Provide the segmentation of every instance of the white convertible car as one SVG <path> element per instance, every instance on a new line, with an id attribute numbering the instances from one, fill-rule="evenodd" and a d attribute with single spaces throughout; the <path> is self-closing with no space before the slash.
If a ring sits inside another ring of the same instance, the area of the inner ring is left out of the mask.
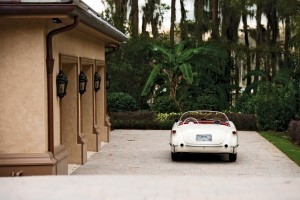
<path id="1" fill-rule="evenodd" d="M 212 111 L 201 110 L 197 111 L 190 111 L 186 112 L 181 116 L 179 120 L 175 120 L 170 136 L 171 155 L 172 161 L 178 161 L 180 153 L 206 153 L 225 154 L 229 154 L 229 161 L 235 162 L 237 158 L 238 137 L 237 131 L 233 122 L 229 121 L 226 115 L 222 112 Z"/>

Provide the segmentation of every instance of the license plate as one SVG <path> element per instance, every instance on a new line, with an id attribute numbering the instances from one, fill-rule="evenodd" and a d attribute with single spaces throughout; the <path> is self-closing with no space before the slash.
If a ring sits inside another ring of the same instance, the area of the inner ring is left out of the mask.
<path id="1" fill-rule="evenodd" d="M 202 134 L 200 135 L 196 135 L 196 141 L 212 141 L 212 135 L 210 134 Z"/>

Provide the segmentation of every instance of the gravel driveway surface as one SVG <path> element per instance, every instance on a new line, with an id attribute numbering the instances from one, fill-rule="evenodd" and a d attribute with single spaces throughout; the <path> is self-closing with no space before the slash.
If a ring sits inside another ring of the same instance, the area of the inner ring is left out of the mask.
<path id="1" fill-rule="evenodd" d="M 228 176 L 232 175 L 253 176 L 280 177 L 300 177 L 300 167 L 298 166 L 274 146 L 262 137 L 257 132 L 239 131 L 239 137 L 240 145 L 238 151 L 238 157 L 235 163 L 228 162 L 228 155 L 183 155 L 178 163 L 171 161 L 169 143 L 169 131 L 151 130 L 115 130 L 111 132 L 110 142 L 103 146 L 100 152 L 95 153 L 88 161 L 85 165 L 81 166 L 71 174 L 74 175 L 143 175 L 184 175 L 195 176 L 199 175 L 212 176 L 218 176 L 223 175 Z"/>
<path id="2" fill-rule="evenodd" d="M 168 140 L 170 131 L 116 130 L 111 133 L 111 142 L 107 144 L 98 152 L 91 156 L 87 163 L 73 172 L 72 176 L 65 176 L 13 177 L 0 179 L 0 199 L 18 200 L 47 199 L 66 199 L 79 200 L 83 199 L 102 200 L 178 200 L 187 199 L 191 200 L 206 199 L 222 200 L 226 199 L 235 200 L 264 200 L 268 199 L 277 200 L 299 200 L 300 168 L 271 144 L 255 132 L 239 132 L 240 144 L 237 162 L 233 163 L 228 162 L 226 156 L 187 155 L 182 157 L 180 162 L 171 162 Z"/>

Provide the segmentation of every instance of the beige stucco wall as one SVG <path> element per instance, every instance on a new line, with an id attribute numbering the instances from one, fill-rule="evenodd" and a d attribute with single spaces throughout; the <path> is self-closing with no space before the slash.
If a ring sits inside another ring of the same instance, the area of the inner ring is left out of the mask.
<path id="1" fill-rule="evenodd" d="M 106 112 L 106 94 L 107 92 L 106 87 L 105 78 L 102 79 L 104 79 L 101 84 L 101 88 L 103 88 L 102 92 L 96 97 L 98 98 L 97 100 L 99 104 L 99 108 L 97 112 L 98 116 L 97 124 L 99 125 L 101 129 L 100 140 L 105 142 L 109 142 L 108 129 L 106 125 L 106 116 L 104 113 L 105 110 Z M 101 77 L 107 77 L 106 76 L 106 70 L 105 66 L 100 65 L 99 67 L 98 65 L 98 70 L 101 72 L 99 73 L 105 75 Z"/>
<path id="2" fill-rule="evenodd" d="M 73 30 L 63 33 L 54 37 L 53 42 L 53 53 L 55 59 L 55 63 L 54 74 L 57 74 L 59 69 L 59 59 L 58 55 L 61 54 L 68 55 L 85 58 L 95 59 L 100 60 L 104 60 L 105 56 L 105 47 L 104 42 L 99 39 L 92 37 L 87 34 L 81 32 L 74 28 Z M 60 126 L 59 103 L 59 99 L 55 95 L 54 100 L 54 134 L 55 132 L 54 138 L 55 146 L 60 146 Z M 56 84 L 54 79 L 54 94 L 56 94 Z M 79 130 L 82 130 L 80 122 L 79 124 Z M 51 29 L 58 28 L 51 25 Z M 104 78 L 104 73 L 100 75 Z M 81 72 L 79 68 L 78 73 Z M 68 87 L 72 87 L 70 84 Z M 80 65 L 77 66 L 80 67 Z"/>
<path id="3" fill-rule="evenodd" d="M 0 59 L 0 86 L 0 154 L 15 153 L 45 153 L 48 149 L 48 144 L 47 137 L 48 132 L 47 109 L 47 90 L 46 55 L 46 36 L 49 31 L 66 25 L 63 24 L 55 24 L 51 23 L 51 19 L 28 19 L 0 18 Z M 104 60 L 105 54 L 104 42 L 98 38 L 97 39 L 75 29 L 70 31 L 54 36 L 53 41 L 53 53 L 55 61 L 53 74 L 54 114 L 54 143 L 56 148 L 61 144 L 60 131 L 60 120 L 59 99 L 56 95 L 56 75 L 59 70 L 59 53 L 74 56 L 100 60 Z M 96 114 L 104 116 L 103 104 L 101 105 L 101 111 Z M 101 97 L 101 103 L 105 97 L 103 92 L 98 92 Z M 105 77 L 104 70 L 101 70 L 101 77 Z M 103 80 L 100 88 L 103 91 Z M 103 117 L 99 117 L 98 120 L 103 121 Z M 104 122 L 99 124 L 103 126 Z"/>
<path id="4" fill-rule="evenodd" d="M 44 20 L 22 19 L 6 19 L 0 18 L 0 72 L 0 124 L 0 153 L 39 153 L 47 151 L 47 115 L 46 86 L 45 46 L 44 37 Z"/>

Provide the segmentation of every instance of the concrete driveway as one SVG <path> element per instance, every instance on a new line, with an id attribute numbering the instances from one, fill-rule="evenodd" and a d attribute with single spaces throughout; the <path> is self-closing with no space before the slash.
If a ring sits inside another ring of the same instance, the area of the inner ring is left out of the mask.
<path id="1" fill-rule="evenodd" d="M 235 163 L 228 162 L 228 155 L 184 155 L 179 162 L 175 162 L 171 161 L 169 144 L 169 131 L 149 130 L 116 130 L 111 133 L 111 141 L 103 147 L 100 152 L 94 154 L 85 165 L 79 167 L 72 175 L 96 175 L 163 175 L 216 176 L 252 176 L 275 177 L 300 177 L 300 168 L 280 151 L 256 132 L 251 132 L 239 131 L 239 137 L 240 145 L 238 151 L 238 157 Z"/>

